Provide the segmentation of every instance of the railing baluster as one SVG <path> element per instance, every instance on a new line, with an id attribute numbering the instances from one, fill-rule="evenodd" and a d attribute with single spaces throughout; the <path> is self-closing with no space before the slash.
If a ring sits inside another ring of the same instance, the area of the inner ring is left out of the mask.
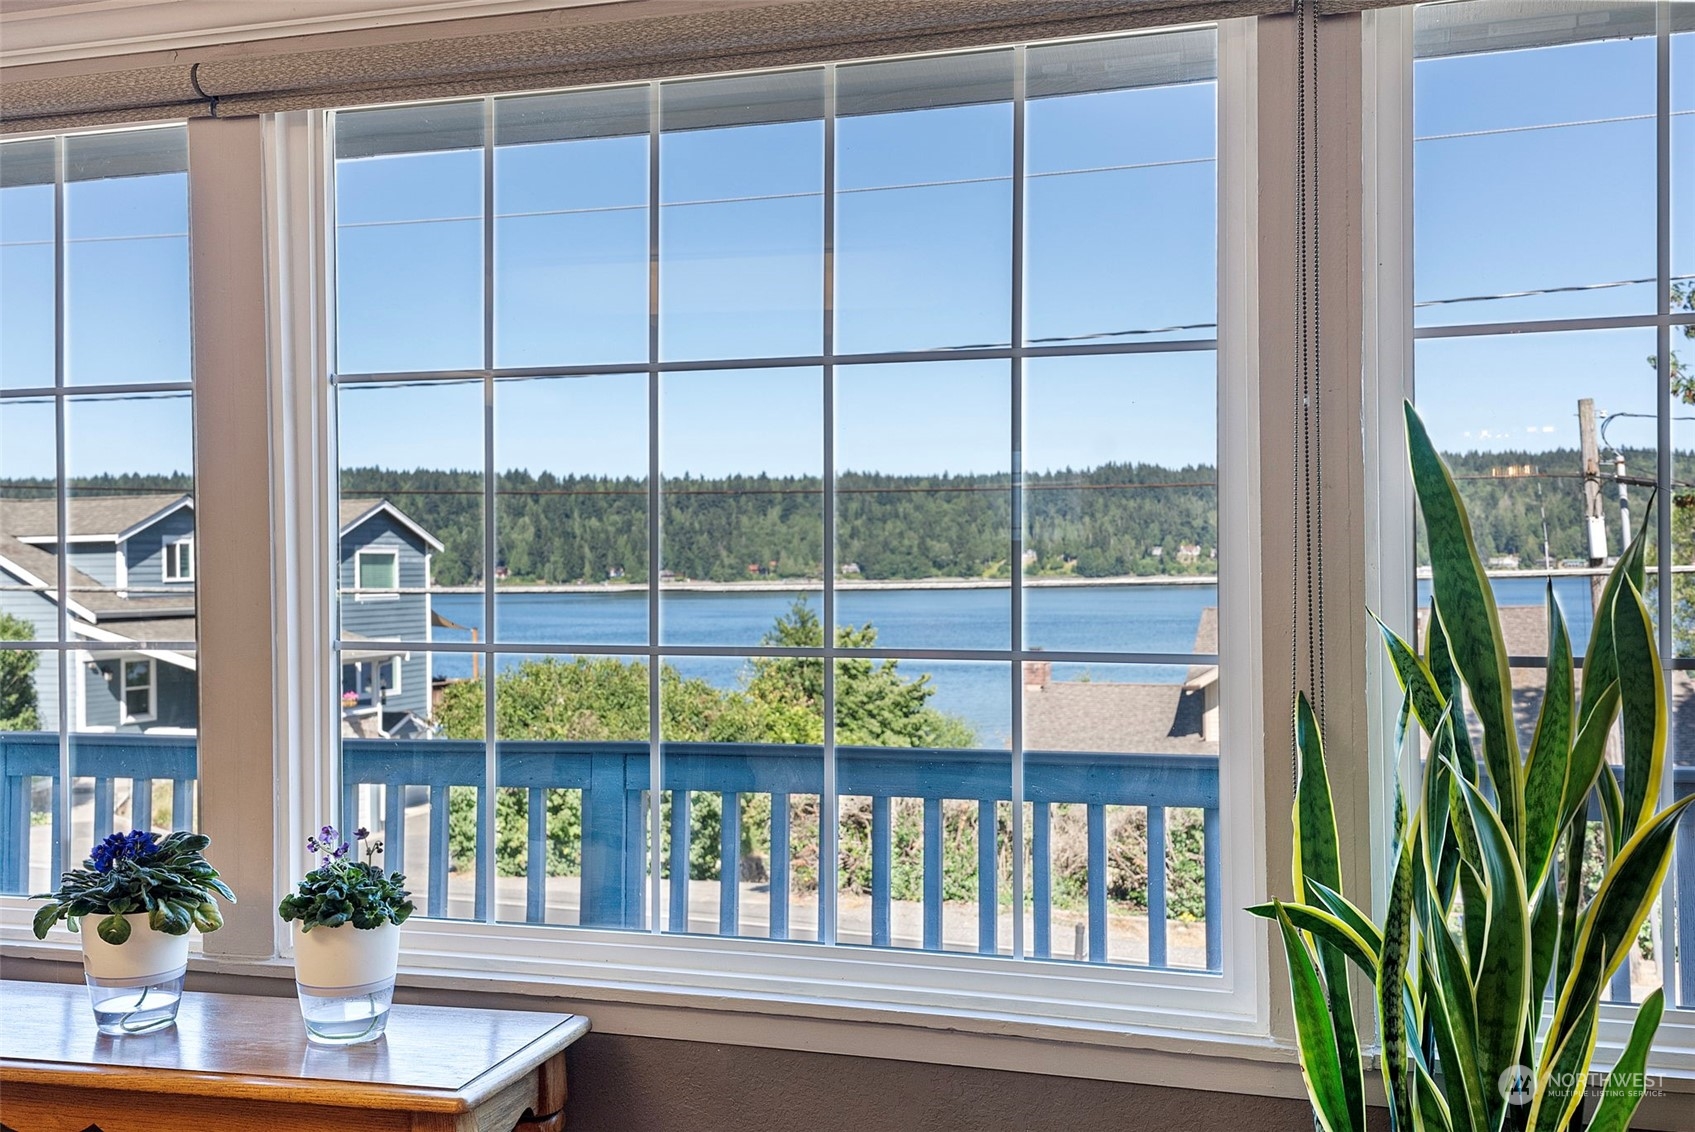
<path id="1" fill-rule="evenodd" d="M 773 794 L 771 798 L 769 890 L 769 915 L 770 937 L 774 939 L 789 939 L 790 805 L 790 796 L 786 794 Z"/>
<path id="2" fill-rule="evenodd" d="M 1166 809 L 1151 805 L 1147 808 L 1146 823 L 1148 929 L 1148 961 L 1151 966 L 1162 967 L 1167 965 L 1167 903 L 1165 851 L 1166 847 Z"/>
<path id="3" fill-rule="evenodd" d="M 359 828 L 364 825 L 358 810 L 357 797 L 357 784 L 344 775 L 341 786 L 341 805 L 338 822 L 339 828 L 345 831 Z"/>
<path id="4" fill-rule="evenodd" d="M 1675 852 L 1676 930 L 1680 957 L 1678 991 L 1679 1006 L 1695 1009 L 1695 821 L 1684 818 L 1678 831 Z M 1681 798 L 1695 790 L 1695 767 L 1676 767 L 1674 771 L 1674 795 Z"/>
<path id="5" fill-rule="evenodd" d="M 1051 806 L 1047 801 L 1033 804 L 1032 846 L 1033 955 L 1038 958 L 1051 958 L 1051 861 L 1050 832 Z"/>
<path id="6" fill-rule="evenodd" d="M 96 845 L 113 832 L 114 814 L 114 783 L 111 777 L 97 777 L 94 782 L 93 803 L 93 841 Z"/>
<path id="7" fill-rule="evenodd" d="M 50 778 L 50 805 L 51 809 L 50 826 L 50 880 L 55 886 L 65 869 L 62 851 L 62 817 L 65 784 L 55 775 Z M 27 824 L 21 828 L 28 831 Z"/>
<path id="8" fill-rule="evenodd" d="M 404 784 L 392 781 L 385 784 L 383 822 L 384 866 L 392 871 L 399 871 L 410 875 L 413 871 L 407 858 L 405 828 Z M 426 912 L 430 915 L 439 915 L 438 910 L 431 906 Z"/>
<path id="9" fill-rule="evenodd" d="M 1207 969 L 1216 972 L 1222 970 L 1222 932 L 1223 922 L 1222 899 L 1221 832 L 1220 811 L 1214 804 L 1203 811 L 1205 920 L 1205 941 Z"/>
<path id="10" fill-rule="evenodd" d="M 1106 813 L 1104 804 L 1090 803 L 1087 810 L 1087 845 L 1088 958 L 1090 962 L 1105 963 L 1107 955 L 1106 851 Z"/>
<path id="11" fill-rule="evenodd" d="M 720 888 L 719 933 L 726 936 L 737 935 L 739 928 L 740 827 L 739 794 L 721 792 L 720 845 Z"/>
<path id="12" fill-rule="evenodd" d="M 172 797 L 172 810 L 171 827 L 177 830 L 195 828 L 192 803 L 195 780 L 191 778 L 177 778 L 173 780 Z"/>
<path id="13" fill-rule="evenodd" d="M 983 954 L 995 954 L 997 949 L 998 906 L 996 889 L 997 875 L 997 842 L 996 801 L 979 799 L 977 821 L 978 861 L 979 952 Z"/>
<path id="14" fill-rule="evenodd" d="M 153 828 L 152 800 L 153 784 L 152 778 L 133 778 L 132 783 L 132 817 L 134 829 L 149 830 Z"/>
<path id="15" fill-rule="evenodd" d="M 880 795 L 872 798 L 872 873 L 871 942 L 874 947 L 890 947 L 892 830 L 891 825 L 891 798 Z M 826 875 L 821 865 L 820 876 Z"/>
<path id="16" fill-rule="evenodd" d="M 624 842 L 622 904 L 623 927 L 639 930 L 645 927 L 647 910 L 646 892 L 647 862 L 647 810 L 645 789 L 623 791 L 623 820 L 626 833 Z"/>
<path id="17" fill-rule="evenodd" d="M 683 790 L 673 790 L 670 818 L 670 930 L 674 932 L 687 932 L 689 928 L 691 793 Z"/>
<path id="18" fill-rule="evenodd" d="M 12 835 L 0 837 L 0 891 L 11 893 L 28 891 L 31 816 L 29 802 L 34 781 L 29 777 L 4 773 L 0 778 L 0 813 Z"/>
<path id="19" fill-rule="evenodd" d="M 923 818 L 923 948 L 929 950 L 942 950 L 943 914 L 944 873 L 942 844 L 943 820 L 942 799 L 925 797 Z"/>
<path id="20" fill-rule="evenodd" d="M 528 842 L 526 877 L 526 921 L 530 923 L 543 923 L 546 919 L 546 890 L 548 867 L 547 807 L 547 790 L 541 787 L 530 787 L 527 792 Z"/>
<path id="21" fill-rule="evenodd" d="M 589 782 L 583 792 L 582 809 L 583 814 L 581 923 L 585 926 L 615 928 L 628 926 L 632 915 L 639 920 L 640 908 L 627 909 L 629 845 L 630 791 L 626 790 L 626 755 L 615 750 L 596 750 L 590 755 Z"/>
<path id="22" fill-rule="evenodd" d="M 1632 994 L 1630 971 L 1630 951 L 1635 951 L 1635 944 L 1633 940 L 1631 948 L 1610 982 L 1608 990 L 1607 1000 L 1616 1003 L 1630 1003 Z"/>
<path id="23" fill-rule="evenodd" d="M 447 899 L 449 862 L 447 833 L 448 825 L 448 786 L 444 784 L 432 784 L 429 788 L 430 807 L 429 822 L 429 907 L 431 916 L 444 917 L 448 915 Z"/>

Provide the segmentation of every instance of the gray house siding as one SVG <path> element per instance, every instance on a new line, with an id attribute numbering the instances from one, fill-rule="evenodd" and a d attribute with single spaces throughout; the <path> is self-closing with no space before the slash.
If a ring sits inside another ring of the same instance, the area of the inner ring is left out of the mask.
<path id="1" fill-rule="evenodd" d="M 81 543 L 73 542 L 67 547 L 71 565 L 96 581 L 104 587 L 113 588 L 117 586 L 117 546 L 115 542 Z M 51 552 L 52 547 L 44 548 Z"/>
<path id="2" fill-rule="evenodd" d="M 0 568 L 0 612 L 16 617 L 33 627 L 33 639 L 52 641 L 57 635 L 57 606 L 41 593 L 25 590 L 26 582 Z M 37 715 L 42 730 L 56 730 L 58 725 L 57 698 L 58 676 L 58 654 L 50 649 L 36 652 L 38 663 L 34 673 L 34 681 L 37 692 Z"/>
<path id="3" fill-rule="evenodd" d="M 122 724 L 122 660 L 118 658 L 103 659 L 82 666 L 84 695 L 83 722 L 90 729 L 111 729 L 123 732 L 140 733 L 156 728 L 195 729 L 198 721 L 198 693 L 197 672 L 160 660 L 154 660 L 154 718 L 140 723 Z"/>
<path id="4" fill-rule="evenodd" d="M 387 514 L 379 514 L 348 531 L 341 539 L 340 584 L 345 596 L 341 606 L 341 630 L 372 640 L 427 641 L 430 637 L 430 598 L 422 592 L 360 596 L 355 595 L 357 552 L 368 549 L 398 551 L 399 586 L 404 591 L 422 591 L 428 584 L 425 544 L 413 532 Z M 430 658 L 425 650 L 415 649 L 402 661 L 401 690 L 385 699 L 390 711 L 409 710 L 426 716 L 430 710 Z"/>
<path id="5" fill-rule="evenodd" d="M 138 532 L 125 542 L 125 549 L 129 586 L 149 588 L 164 585 L 188 589 L 192 582 L 166 582 L 164 575 L 164 546 L 194 532 L 193 510 L 185 507 L 172 513 L 156 523 Z"/>

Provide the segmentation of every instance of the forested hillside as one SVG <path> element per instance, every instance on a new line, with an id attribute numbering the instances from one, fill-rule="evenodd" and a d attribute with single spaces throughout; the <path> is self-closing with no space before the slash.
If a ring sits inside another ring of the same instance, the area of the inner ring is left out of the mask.
<path id="1" fill-rule="evenodd" d="M 1214 572 L 1211 550 L 1217 546 L 1215 477 L 1212 467 L 1111 466 L 1031 477 L 1026 509 L 1033 573 L 1073 573 L 1085 576 Z M 837 486 L 838 565 L 867 579 L 1011 576 L 1011 497 L 1007 477 L 893 476 L 847 473 Z M 718 581 L 816 578 L 822 571 L 823 497 L 818 478 L 750 476 L 719 479 L 667 479 L 662 497 L 663 568 L 680 577 Z M 645 481 L 535 476 L 521 472 L 502 475 L 497 489 L 499 561 L 513 580 L 559 583 L 604 581 L 619 571 L 628 582 L 647 577 L 647 493 Z M 342 472 L 345 497 L 386 496 L 441 538 L 447 549 L 435 559 L 435 579 L 446 586 L 472 581 L 480 574 L 482 486 L 476 473 L 360 468 Z"/>
<path id="2" fill-rule="evenodd" d="M 1214 468 L 1117 464 L 1029 476 L 1025 498 L 1027 574 L 1091 576 L 1214 574 L 1219 541 Z M 838 565 L 847 575 L 879 580 L 1010 575 L 1012 506 L 1007 477 L 905 476 L 847 473 L 837 483 Z M 664 483 L 662 520 L 663 568 L 680 577 L 718 581 L 817 578 L 822 570 L 823 495 L 817 478 L 742 476 L 718 479 L 676 478 Z M 644 580 L 648 574 L 648 496 L 645 480 L 503 474 L 498 485 L 498 563 L 515 582 L 565 583 Z M 1446 454 L 1468 503 L 1479 550 L 1488 557 L 1518 555 L 1524 568 L 1543 564 L 1544 546 L 1554 561 L 1585 557 L 1578 453 L 1569 449 Z M 483 487 L 480 473 L 452 470 L 356 468 L 342 472 L 342 492 L 348 498 L 387 497 L 439 537 L 445 548 L 434 560 L 434 580 L 441 585 L 469 584 L 481 576 Z M 189 489 L 188 476 L 105 476 L 77 481 L 76 490 L 102 494 Z M 50 484 L 22 480 L 0 487 L 5 495 L 29 499 L 50 496 Z M 1652 477 L 1653 453 L 1634 448 L 1625 452 L 1627 475 Z M 1611 481 L 1603 485 L 1609 532 L 1616 532 L 1616 491 Z M 1682 482 L 1695 477 L 1695 456 L 1683 455 L 1673 473 Z M 1648 491 L 1632 487 L 1632 507 L 1639 518 Z"/>

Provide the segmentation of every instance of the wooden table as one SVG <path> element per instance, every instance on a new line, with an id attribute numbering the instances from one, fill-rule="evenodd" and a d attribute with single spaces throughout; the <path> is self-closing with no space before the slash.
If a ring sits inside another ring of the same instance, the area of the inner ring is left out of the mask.
<path id="1" fill-rule="evenodd" d="M 0 1124 L 17 1132 L 84 1132 L 92 1125 L 105 1132 L 234 1132 L 312 1127 L 377 1132 L 507 1132 L 563 1129 L 566 1091 L 565 1048 L 589 1029 L 586 1018 L 535 1012 L 395 1005 L 383 1039 L 359 1046 L 329 1047 L 309 1044 L 295 999 L 185 993 L 176 1026 L 156 1033 L 115 1038 L 98 1034 L 83 985 L 0 981 Z"/>

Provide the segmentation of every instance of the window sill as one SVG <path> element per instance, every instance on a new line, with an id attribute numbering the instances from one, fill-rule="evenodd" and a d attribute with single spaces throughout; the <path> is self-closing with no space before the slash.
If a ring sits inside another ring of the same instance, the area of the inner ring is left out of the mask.
<path id="1" fill-rule="evenodd" d="M 1032 1015 L 868 1004 L 804 993 L 744 992 L 696 987 L 659 987 L 614 980 L 594 980 L 413 965 L 405 953 L 397 984 L 408 1001 L 454 1004 L 460 1001 L 517 1008 L 569 1010 L 589 1018 L 596 1033 L 792 1050 L 1271 1096 L 1299 1097 L 1305 1089 L 1291 1050 L 1263 1036 L 1195 1033 L 1154 1026 L 1117 1026 L 1038 1019 Z M 237 961 L 196 954 L 189 959 L 192 989 L 230 993 L 288 995 L 293 968 L 290 960 Z M 77 948 L 65 943 L 38 942 L 0 941 L 6 979 L 74 981 L 81 966 Z"/>
<path id="2" fill-rule="evenodd" d="M 448 1004 L 473 1003 L 511 1008 L 567 1010 L 588 1017 L 596 1033 L 907 1061 L 1262 1096 L 1301 1097 L 1305 1090 L 1292 1048 L 1263 1035 L 1208 1033 L 1149 1024 L 1112 1025 L 1041 1018 L 1025 1013 L 874 1004 L 807 992 L 802 985 L 788 991 L 749 991 L 643 984 L 623 980 L 475 970 L 469 958 L 461 969 L 442 968 L 439 956 L 407 951 L 398 981 L 406 1001 Z M 1687 1106 L 1695 1091 L 1695 1030 L 1670 1019 L 1663 1024 L 1652 1068 L 1658 1093 L 1644 1098 L 1633 1126 L 1646 1129 L 1687 1129 Z M 293 967 L 289 960 L 239 961 L 195 954 L 189 964 L 194 989 L 232 993 L 287 995 Z M 10 932 L 0 946 L 6 978 L 74 981 L 80 964 L 75 946 L 18 939 Z M 1373 1103 L 1382 1104 L 1382 1083 L 1373 1067 L 1367 1082 Z"/>

